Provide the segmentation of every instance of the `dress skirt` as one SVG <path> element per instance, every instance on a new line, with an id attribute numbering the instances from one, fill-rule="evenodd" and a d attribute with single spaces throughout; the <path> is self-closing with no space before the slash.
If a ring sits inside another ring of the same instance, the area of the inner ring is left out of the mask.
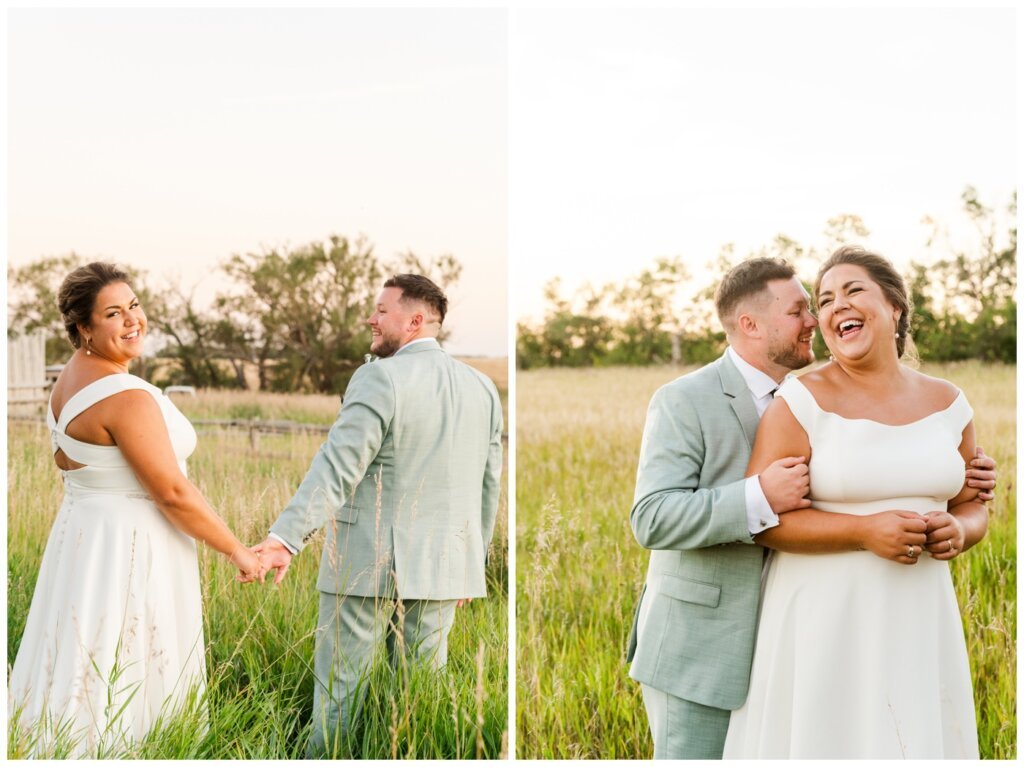
<path id="1" fill-rule="evenodd" d="M 195 540 L 176 529 L 143 493 L 102 492 L 74 485 L 73 472 L 64 472 L 66 493 L 46 546 L 24 633 L 10 679 L 9 714 L 39 737 L 32 751 L 47 753 L 56 740 L 70 745 L 73 756 L 103 756 L 140 739 L 161 719 L 181 710 L 191 695 L 201 696 L 206 681 L 200 584 Z"/>

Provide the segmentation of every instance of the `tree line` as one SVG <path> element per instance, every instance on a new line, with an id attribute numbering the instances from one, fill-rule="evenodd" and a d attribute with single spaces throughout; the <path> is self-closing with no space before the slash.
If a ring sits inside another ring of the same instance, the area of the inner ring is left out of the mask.
<path id="1" fill-rule="evenodd" d="M 159 369 L 152 357 L 141 359 L 139 373 L 160 385 L 181 384 L 205 387 L 340 393 L 369 349 L 369 332 L 365 323 L 384 280 L 393 273 L 414 272 L 427 275 L 445 290 L 460 278 L 462 265 L 449 253 L 426 260 L 408 251 L 386 262 L 379 260 L 366 237 L 349 238 L 335 235 L 316 241 L 294 248 L 272 248 L 230 256 L 216 267 L 226 285 L 206 308 L 197 304 L 194 287 L 188 290 L 125 265 L 148 319 L 150 331 L 158 343 Z M 41 258 L 22 267 L 8 269 L 8 336 L 40 330 L 47 336 L 47 364 L 65 363 L 73 351 L 66 337 L 57 304 L 59 284 L 71 270 L 92 260 L 73 254 Z"/>
<path id="2" fill-rule="evenodd" d="M 549 366 L 647 365 L 664 363 L 703 364 L 718 358 L 726 347 L 726 339 L 713 310 L 714 288 L 727 271 L 742 260 L 729 244 L 701 271 L 699 290 L 693 291 L 694 276 L 680 258 L 661 258 L 627 280 L 602 286 L 584 285 L 566 297 L 557 278 L 545 285 L 545 311 L 541 320 L 517 322 L 516 364 L 521 369 Z M 955 243 L 951 234 L 927 217 L 924 221 L 932 230 L 925 247 L 938 258 L 926 264 L 914 262 L 903 273 L 915 308 L 911 329 L 919 359 L 930 361 L 977 359 L 1013 363 L 1016 359 L 1016 192 L 1002 209 L 983 205 L 975 188 L 967 186 L 961 196 L 961 213 L 970 244 Z M 745 257 L 765 256 L 785 258 L 802 278 L 813 278 L 819 266 L 837 246 L 861 241 L 871 233 L 859 216 L 844 214 L 827 221 L 822 244 L 809 247 L 783 235 Z M 819 333 L 814 336 L 818 358 L 828 357 Z"/>

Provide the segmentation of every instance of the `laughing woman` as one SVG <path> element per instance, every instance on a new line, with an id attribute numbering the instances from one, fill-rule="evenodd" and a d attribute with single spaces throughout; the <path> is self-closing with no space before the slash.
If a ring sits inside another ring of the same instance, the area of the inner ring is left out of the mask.
<path id="1" fill-rule="evenodd" d="M 243 546 L 186 477 L 186 461 L 196 446 L 196 435 L 190 423 L 158 388 L 127 372 L 130 361 L 141 355 L 148 322 L 124 272 L 109 264 L 93 263 L 69 273 L 59 290 L 59 306 L 74 353 L 54 385 L 47 413 L 54 461 L 64 483 L 64 498 L 47 542 L 25 629 L 10 677 L 9 712 L 31 736 L 33 754 L 43 756 L 66 750 L 76 757 L 107 757 L 140 740 L 159 718 L 175 713 L 205 684 L 204 644 L 196 540 L 201 540 L 230 559 L 244 577 L 260 574 L 259 558 Z"/>
<path id="2" fill-rule="evenodd" d="M 903 281 L 886 259 L 853 246 L 837 250 L 821 268 L 815 286 L 821 332 L 834 361 L 782 385 L 761 423 L 747 473 L 756 473 L 783 455 L 809 455 L 811 509 L 783 513 L 778 526 L 756 538 L 775 551 L 767 574 L 747 703 L 732 714 L 724 754 L 732 758 L 979 758 L 969 659 L 948 563 L 982 539 L 987 530 L 987 510 L 965 482 L 964 467 L 975 455 L 973 412 L 963 393 L 950 383 L 921 374 L 899 362 L 908 341 L 910 306 Z M 915 529 L 916 542 L 852 551 L 875 520 L 895 509 Z M 823 530 L 844 525 L 852 544 L 832 554 L 810 554 Z"/>

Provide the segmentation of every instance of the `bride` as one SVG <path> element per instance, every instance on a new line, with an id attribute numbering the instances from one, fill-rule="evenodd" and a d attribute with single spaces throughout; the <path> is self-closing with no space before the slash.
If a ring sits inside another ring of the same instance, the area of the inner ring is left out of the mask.
<path id="1" fill-rule="evenodd" d="M 47 414 L 54 460 L 63 480 L 65 495 L 48 539 L 25 628 L 10 677 L 9 714 L 29 736 L 31 753 L 42 756 L 69 749 L 74 756 L 103 758 L 141 739 L 159 718 L 181 710 L 205 685 L 205 662 L 196 538 L 228 557 L 243 577 L 261 576 L 259 558 L 242 545 L 186 476 L 185 460 L 196 447 L 196 435 L 190 423 L 157 388 L 127 372 L 130 361 L 141 354 L 148 321 L 123 272 L 108 263 L 91 263 L 68 274 L 59 291 L 59 306 L 74 353 L 54 385 Z"/>
<path id="2" fill-rule="evenodd" d="M 820 269 L 814 288 L 821 331 L 834 361 L 783 385 L 761 422 L 747 474 L 756 473 L 783 455 L 809 455 L 812 510 L 784 512 L 777 527 L 758 536 L 758 542 L 775 550 L 766 578 L 748 699 L 731 717 L 724 753 L 726 758 L 979 758 L 968 656 L 948 563 L 986 535 L 988 511 L 964 481 L 963 466 L 975 456 L 972 410 L 962 392 L 950 383 L 921 374 L 900 363 L 908 340 L 910 305 L 902 279 L 885 259 L 853 246 L 837 251 Z M 894 508 L 922 522 L 919 542 L 891 552 L 847 551 L 808 555 L 826 526 L 848 523 L 851 534 L 875 512 Z"/>

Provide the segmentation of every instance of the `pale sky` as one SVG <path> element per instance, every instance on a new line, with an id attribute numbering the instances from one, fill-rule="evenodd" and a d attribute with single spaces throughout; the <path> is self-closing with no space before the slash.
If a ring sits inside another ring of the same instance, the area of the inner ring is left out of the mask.
<path id="1" fill-rule="evenodd" d="M 562 276 L 565 293 L 587 280 L 599 285 L 632 276 L 661 256 L 681 256 L 696 274 L 728 242 L 742 255 L 783 233 L 806 245 L 823 245 L 825 221 L 843 212 L 860 215 L 873 234 L 865 243 L 899 263 L 926 257 L 924 215 L 954 221 L 965 184 L 975 185 L 984 202 L 1005 206 L 1014 187 L 1016 174 L 1015 12 L 1011 10 L 866 9 L 707 10 L 691 9 L 513 11 L 510 28 L 510 214 L 513 317 L 540 316 L 543 285 L 553 276 Z"/>
<path id="2" fill-rule="evenodd" d="M 201 297 L 216 290 L 212 267 L 232 253 L 307 242 L 329 234 L 368 235 L 383 258 L 408 249 L 425 256 L 451 251 L 466 267 L 452 297 L 450 350 L 460 354 L 506 354 L 508 319 L 541 312 L 543 283 L 560 275 L 566 288 L 622 280 L 664 256 L 681 256 L 695 273 L 728 242 L 742 255 L 783 233 L 807 245 L 820 245 L 826 220 L 841 213 L 860 214 L 873 234 L 866 243 L 900 263 L 926 257 L 924 215 L 954 221 L 964 185 L 973 184 L 987 203 L 1004 206 L 1015 183 L 1015 15 L 1013 9 L 597 9 L 489 9 L 12 10 L 8 12 L 8 257 L 13 264 L 73 250 L 180 278 L 187 285 L 202 281 Z"/>
<path id="3" fill-rule="evenodd" d="M 352 237 L 365 233 L 384 259 L 409 249 L 425 257 L 450 252 L 464 264 L 463 277 L 451 293 L 449 350 L 457 354 L 507 355 L 507 18 L 504 10 L 356 9 L 120 9 L 8 10 L 8 259 L 13 265 L 72 251 L 181 279 L 186 286 L 203 281 L 199 294 L 209 300 L 218 286 L 210 272 L 227 256 L 268 246 L 299 245 L 335 234 Z"/>

